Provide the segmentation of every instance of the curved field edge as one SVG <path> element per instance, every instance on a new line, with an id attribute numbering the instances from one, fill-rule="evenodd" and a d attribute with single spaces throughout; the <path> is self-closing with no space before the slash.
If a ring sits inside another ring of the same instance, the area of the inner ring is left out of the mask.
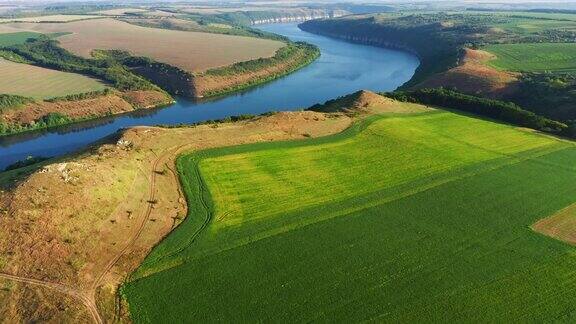
<path id="1" fill-rule="evenodd" d="M 127 308 L 117 303 L 117 288 L 140 264 L 152 248 L 184 219 L 187 212 L 186 200 L 180 186 L 175 165 L 176 157 L 189 150 L 278 139 L 303 138 L 307 135 L 314 137 L 340 132 L 351 124 L 351 118 L 343 115 L 333 116 L 308 111 L 304 112 L 282 112 L 240 121 L 172 128 L 150 127 L 138 127 L 127 129 L 81 152 L 1 174 L 0 184 L 7 187 L 0 194 L 0 213 L 14 216 L 0 218 L 1 229 L 12 234 L 0 236 L 7 244 L 0 244 L 0 264 L 4 264 L 2 272 L 39 278 L 62 278 L 57 281 L 78 289 L 94 285 L 95 278 L 103 279 L 97 288 L 96 298 L 100 313 L 105 321 L 112 321 L 119 310 L 122 315 Z M 129 245 L 129 251 L 111 269 L 109 261 Z M 25 311 L 34 308 L 22 298 L 13 303 Z M 25 313 L 27 320 L 32 321 L 45 315 L 40 309 L 36 314 Z M 39 221 L 30 221 L 25 215 L 31 214 L 42 215 Z M 34 244 L 34 254 L 29 253 L 29 244 Z M 141 224 L 145 224 L 142 234 L 137 234 Z M 139 238 L 131 245 L 135 233 Z M 48 241 L 38 236 L 52 237 Z M 111 271 L 101 276 L 106 268 Z M 24 228 L 33 228 L 32 230 L 18 231 Z M 7 297 L 13 292 L 6 292 Z"/>
<path id="2" fill-rule="evenodd" d="M 174 266 L 173 262 L 162 264 L 160 268 L 156 268 L 159 262 L 165 261 L 167 258 L 174 257 L 192 245 L 198 236 L 211 220 L 213 214 L 214 202 L 198 168 L 198 164 L 201 160 L 211 157 L 228 154 L 241 153 L 281 146 L 287 148 L 309 146 L 349 139 L 358 134 L 372 123 L 384 116 L 373 115 L 355 122 L 347 129 L 339 133 L 312 139 L 264 142 L 233 146 L 208 149 L 179 156 L 176 161 L 178 175 L 190 210 L 185 220 L 161 242 L 154 248 L 141 265 L 130 277 L 129 282 L 148 276 L 156 272 Z"/>
<path id="3" fill-rule="evenodd" d="M 188 217 L 182 225 L 188 225 L 188 233 L 194 232 L 195 234 L 186 238 L 186 231 L 183 226 L 179 228 L 162 243 L 174 245 L 165 249 L 158 249 L 161 245 L 158 246 L 150 255 L 153 261 L 149 260 L 143 264 L 141 268 L 123 288 L 123 295 L 128 298 L 127 289 L 134 293 L 133 286 L 139 286 L 144 287 L 142 281 L 146 281 L 146 279 L 138 276 L 145 276 L 149 275 L 155 278 L 161 278 L 166 279 L 176 274 L 170 271 L 170 268 L 181 265 L 187 269 L 196 268 L 194 271 L 201 271 L 190 262 L 184 263 L 181 262 L 190 260 L 179 260 L 175 262 L 169 262 L 164 266 L 152 270 L 157 262 L 161 262 L 166 258 L 171 257 L 178 259 L 178 253 L 184 251 L 192 244 L 199 233 L 206 228 L 206 224 L 210 221 L 213 215 L 213 202 L 201 173 L 198 171 L 198 164 L 201 160 L 212 157 L 229 154 L 237 154 L 253 150 L 265 150 L 271 147 L 272 143 L 262 143 L 264 144 L 247 145 L 208 150 L 200 152 L 196 152 L 188 155 L 182 156 L 178 159 L 179 173 L 186 192 L 187 198 L 191 209 Z M 502 263 L 503 252 L 508 257 L 513 257 L 515 261 L 522 261 L 520 264 L 527 262 L 527 260 L 518 259 L 518 254 L 514 249 L 518 249 L 520 255 L 533 252 L 535 258 L 543 258 L 551 262 L 561 262 L 562 258 L 569 257 L 564 263 L 574 262 L 571 257 L 570 249 L 563 245 L 551 240 L 544 240 L 534 239 L 539 236 L 533 236 L 526 238 L 524 232 L 527 229 L 519 227 L 512 231 L 515 238 L 509 242 L 507 237 L 491 237 L 496 240 L 497 247 L 505 248 L 497 253 L 498 259 L 491 258 L 505 269 L 504 273 L 499 272 L 497 280 L 492 284 L 482 287 L 477 285 L 482 283 L 485 276 L 473 277 L 472 283 L 468 285 L 468 289 L 478 289 L 479 295 L 475 301 L 481 300 L 486 303 L 494 302 L 490 288 L 512 297 L 516 294 L 522 294 L 522 289 L 513 286 L 511 292 L 503 290 L 497 287 L 509 280 L 513 281 L 518 286 L 530 273 L 523 272 L 523 268 L 515 266 L 511 269 L 506 269 L 506 263 Z M 517 156 L 518 160 L 514 159 L 513 163 L 503 161 L 490 166 L 486 166 L 486 170 L 475 170 L 484 176 L 476 177 L 469 175 L 467 180 L 473 179 L 474 183 L 480 182 L 488 187 L 486 189 L 481 187 L 481 192 L 485 195 L 492 190 L 497 190 L 499 183 L 495 179 L 501 179 L 510 176 L 515 181 L 525 183 L 526 170 L 531 176 L 545 170 L 550 175 L 550 166 L 556 166 L 548 157 L 556 157 L 563 154 L 571 149 L 573 150 L 573 145 L 560 145 L 563 146 L 548 150 L 539 150 L 528 152 L 525 157 Z M 462 209 L 463 206 L 457 206 L 461 200 L 451 201 L 447 201 L 448 197 L 444 197 L 440 189 L 448 187 L 453 195 L 463 199 L 468 198 L 475 195 L 470 187 L 465 185 L 463 179 L 457 179 L 451 183 L 444 183 L 404 197 L 392 202 L 395 211 L 399 212 L 405 209 L 415 209 L 410 201 L 422 199 L 423 196 L 429 196 L 425 199 L 439 199 L 447 206 L 457 208 L 464 214 L 474 214 L 473 210 Z M 528 218 L 532 221 L 544 215 L 536 215 L 542 212 L 547 213 L 551 213 L 570 203 L 566 197 L 570 195 L 564 195 L 563 198 L 557 197 L 556 201 L 548 202 L 542 206 L 538 206 L 536 202 L 532 202 L 520 210 L 533 207 L 535 209 L 526 215 L 519 217 L 525 220 Z M 269 240 L 261 240 L 265 237 L 259 237 L 254 239 L 250 239 L 234 247 L 246 252 L 255 248 L 262 252 L 262 248 L 274 251 L 274 248 L 280 248 L 276 254 L 279 255 L 284 255 L 289 252 L 279 247 L 273 239 Z M 369 123 L 361 122 L 342 133 L 320 139 L 316 139 L 308 141 L 286 142 L 278 143 L 284 147 L 296 147 L 309 144 L 312 141 L 318 141 L 322 143 L 331 139 L 337 139 L 341 136 L 352 136 L 362 130 L 363 127 L 367 127 Z M 557 181 L 561 183 L 562 190 L 568 190 L 566 186 L 569 184 L 570 180 L 560 178 L 569 175 L 573 178 L 575 173 L 573 169 L 556 171 L 555 176 L 545 180 L 542 186 L 548 189 L 554 188 L 554 182 Z M 130 303 L 131 312 L 136 322 L 143 321 L 151 321 L 138 305 Z M 283 231 L 272 234 L 277 235 L 290 239 L 292 243 L 296 243 L 295 249 L 304 247 L 299 244 L 303 239 L 299 241 L 293 241 L 297 240 L 295 231 L 291 230 L 287 232 Z M 477 202 L 470 202 L 470 204 L 484 212 L 490 210 L 490 206 L 483 206 L 480 202 L 488 203 L 488 196 L 480 195 Z M 469 300 L 470 296 L 465 296 L 465 290 L 457 290 L 454 295 L 450 296 L 450 293 L 444 294 L 444 298 L 453 302 L 457 305 L 458 298 L 467 297 Z M 210 289 L 209 287 L 215 280 L 218 281 L 217 277 L 224 274 L 220 272 L 212 276 L 206 281 L 199 282 L 195 281 L 195 286 Z M 351 210 L 348 217 L 339 218 L 338 223 L 347 222 L 350 226 L 349 217 L 357 219 L 363 212 Z M 173 282 L 184 283 L 188 286 L 195 278 L 183 277 L 181 274 L 171 279 Z M 489 225 L 489 229 L 497 229 L 499 225 L 506 227 L 508 221 L 505 216 L 503 220 L 493 219 L 494 224 Z M 410 313 L 405 307 L 400 307 L 405 310 L 406 314 L 398 316 L 398 314 L 386 318 L 393 319 L 416 319 L 422 317 L 410 317 Z M 459 242 L 470 248 L 479 245 L 484 248 L 483 242 L 473 238 L 472 241 Z M 209 264 L 214 265 L 208 259 L 198 255 L 194 258 L 201 266 Z M 443 216 L 447 216 L 443 206 L 434 205 L 429 208 Z M 454 269 L 454 271 L 448 271 L 445 275 L 451 278 L 463 276 L 459 269 Z M 568 301 L 557 304 L 554 310 L 557 315 L 559 310 L 565 309 L 570 305 Z M 423 258 L 433 266 L 434 258 L 442 257 L 435 252 L 431 255 Z M 432 216 L 433 221 L 428 221 L 422 220 L 424 223 L 434 227 L 439 225 L 432 222 L 434 221 L 443 221 L 438 217 Z M 225 250 L 211 251 L 223 257 L 231 257 L 226 248 Z M 370 210 L 361 209 L 369 215 L 373 212 L 374 208 L 388 208 L 378 204 L 369 208 Z M 315 221 L 304 225 L 311 225 L 300 228 L 302 232 L 311 231 L 307 228 L 317 226 Z M 549 268 L 535 268 L 529 264 L 524 264 L 537 273 L 541 273 Z M 439 305 L 419 305 L 420 309 L 425 312 Z M 379 318 L 380 314 L 367 314 L 368 318 L 349 317 L 359 319 L 374 319 Z M 236 274 L 229 267 L 221 270 L 231 272 L 231 274 L 225 275 L 228 279 Z M 509 195 L 517 196 L 518 192 L 514 193 L 514 188 L 503 190 Z M 546 289 L 548 283 L 527 288 L 534 289 Z M 492 312 L 486 317 L 494 319 L 499 318 L 497 312 Z M 524 190 L 532 194 L 539 192 L 538 188 L 532 188 Z M 192 224 L 194 211 L 203 215 L 203 217 L 198 217 Z M 376 308 L 382 307 L 374 299 L 369 302 Z M 399 293 L 400 301 L 410 297 L 403 293 Z M 507 270 L 511 270 L 515 275 L 511 277 L 506 276 Z M 457 307 L 457 314 L 462 315 L 465 310 Z M 412 226 L 418 226 L 418 229 L 426 232 L 425 227 L 412 224 Z M 453 307 L 447 302 L 438 306 L 447 307 Z M 214 287 L 216 293 L 220 292 L 225 294 L 219 287 Z M 510 252 L 506 248 L 506 244 L 513 244 Z M 537 311 L 547 305 L 544 305 L 530 310 Z M 462 228 L 459 230 L 468 232 L 473 229 Z M 246 247 L 248 243 L 256 243 L 250 248 Z M 512 314 L 520 316 L 516 311 L 520 309 L 514 309 Z M 547 318 L 541 312 L 540 317 L 532 317 L 535 318 Z M 419 213 L 426 213 L 428 207 L 424 210 L 420 210 Z M 422 278 L 418 277 L 417 282 L 423 283 Z M 438 238 L 434 238 L 434 244 L 438 244 Z M 448 284 L 444 289 L 448 290 L 452 287 Z M 498 310 L 502 310 L 502 305 L 498 303 Z M 399 281 L 410 280 L 406 278 L 399 278 Z M 430 238 L 423 235 L 424 242 Z M 286 309 L 277 311 L 291 313 Z M 238 260 L 240 268 L 242 266 L 242 261 Z M 266 274 L 257 271 L 262 276 L 266 276 Z M 398 292 L 398 290 L 388 291 L 391 293 Z M 480 219 L 486 221 L 486 215 Z M 296 317 L 304 320 L 308 317 Z M 173 235 L 179 233 L 178 237 L 173 237 Z M 438 285 L 438 281 L 434 281 L 434 285 Z M 258 296 L 254 296 L 255 300 L 259 300 Z M 440 269 L 446 269 L 447 264 Z M 393 224 L 398 223 L 398 221 L 392 221 Z M 186 308 L 190 307 L 182 306 L 180 309 Z M 566 274 L 563 270 L 558 272 Z M 473 269 L 467 269 L 474 273 Z M 393 243 L 388 240 L 387 244 Z M 529 247 L 523 246 L 528 243 Z M 248 319 L 241 316 L 238 318 Z M 408 272 L 417 271 L 413 269 Z M 282 317 L 285 319 L 293 317 Z M 355 258 L 354 258 L 358 262 L 363 263 Z M 499 198 L 499 203 L 503 198 Z M 490 255 L 485 255 L 482 257 L 487 257 Z M 369 291 L 371 288 L 365 287 Z M 567 296 L 563 292 L 562 296 Z M 254 309 L 258 313 L 258 308 Z M 534 312 L 529 313 L 534 316 Z M 428 314 L 434 318 L 439 318 Z M 205 270 L 201 272 L 206 274 Z M 422 233 L 418 232 L 421 237 Z M 263 304 L 267 303 L 262 300 Z M 432 191 L 433 195 L 429 195 Z M 410 267 L 414 267 L 413 263 Z M 439 276 L 436 272 L 435 276 Z M 550 194 L 545 195 L 550 197 Z M 309 236 L 308 239 L 313 239 Z M 446 280 L 441 281 L 446 283 Z M 244 263 L 244 270 L 246 270 Z M 320 317 L 325 319 L 327 317 Z M 203 318 L 207 320 L 210 318 Z M 193 200 L 190 200 L 191 196 Z M 149 289 L 150 287 L 144 288 Z M 197 305 L 191 306 L 196 307 Z"/>
<path id="4" fill-rule="evenodd" d="M 37 101 L 27 98 L 28 102 L 13 104 L 4 110 L 0 109 L 0 137 L 9 136 L 30 132 L 68 126 L 78 123 L 114 116 L 116 117 L 136 111 L 150 109 L 158 109 L 175 103 L 174 99 L 165 92 L 152 90 L 138 91 L 106 91 L 98 91 L 56 98 L 53 100 Z"/>

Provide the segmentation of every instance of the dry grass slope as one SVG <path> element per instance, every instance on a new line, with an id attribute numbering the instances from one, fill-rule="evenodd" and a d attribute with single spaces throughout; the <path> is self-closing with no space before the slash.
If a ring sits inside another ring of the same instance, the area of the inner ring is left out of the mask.
<path id="1" fill-rule="evenodd" d="M 464 93 L 471 94 L 488 96 L 494 98 L 501 98 L 515 91 L 517 76 L 513 73 L 498 70 L 488 65 L 490 61 L 495 59 L 494 55 L 484 51 L 478 50 L 466 49 L 464 56 L 458 66 L 447 71 L 432 76 L 425 81 L 417 85 L 416 88 L 432 88 L 441 87 L 455 88 Z"/>

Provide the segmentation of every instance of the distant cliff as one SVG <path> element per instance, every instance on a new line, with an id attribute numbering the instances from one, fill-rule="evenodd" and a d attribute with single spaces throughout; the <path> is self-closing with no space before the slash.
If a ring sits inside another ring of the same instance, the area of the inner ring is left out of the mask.
<path id="1" fill-rule="evenodd" d="M 245 11 L 222 14 L 221 13 L 220 18 L 240 25 L 253 25 L 275 23 L 302 22 L 315 19 L 330 18 L 334 18 L 343 16 L 349 14 L 348 11 L 336 9 L 310 9 L 296 8 L 294 9 L 279 11 Z"/>
<path id="2" fill-rule="evenodd" d="M 252 25 L 276 23 L 302 22 L 317 19 L 322 19 L 335 18 L 343 16 L 349 13 L 348 12 L 339 10 L 330 11 L 326 10 L 315 10 L 308 13 L 276 13 L 279 15 L 277 16 L 251 20 Z"/>
<path id="3" fill-rule="evenodd" d="M 341 39 L 352 42 L 401 50 L 412 53 L 420 59 L 421 63 L 412 79 L 405 86 L 412 86 L 424 80 L 433 74 L 445 71 L 451 67 L 456 66 L 461 48 L 460 44 L 453 42 L 449 39 L 438 37 L 434 29 L 441 28 L 433 24 L 414 26 L 403 25 L 403 21 L 396 22 L 392 19 L 383 21 L 378 20 L 374 17 L 352 16 L 335 19 L 324 19 L 307 21 L 298 25 L 302 30 L 313 33 Z"/>

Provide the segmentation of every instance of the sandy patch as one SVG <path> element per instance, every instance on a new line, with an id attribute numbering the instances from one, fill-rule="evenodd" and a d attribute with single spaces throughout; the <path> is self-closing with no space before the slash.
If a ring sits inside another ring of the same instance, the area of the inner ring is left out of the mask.
<path id="1" fill-rule="evenodd" d="M 496 98 L 501 98 L 507 96 L 516 90 L 517 74 L 509 72 L 500 71 L 486 65 L 486 62 L 496 57 L 493 54 L 479 50 L 466 49 L 465 55 L 458 66 L 447 71 L 433 76 L 416 86 L 416 88 L 429 88 L 444 87 L 455 88 L 464 93 L 480 95 Z"/>
<path id="2" fill-rule="evenodd" d="M 573 204 L 551 216 L 540 220 L 530 227 L 535 231 L 550 237 L 563 241 L 572 245 L 576 245 L 576 204 Z"/>

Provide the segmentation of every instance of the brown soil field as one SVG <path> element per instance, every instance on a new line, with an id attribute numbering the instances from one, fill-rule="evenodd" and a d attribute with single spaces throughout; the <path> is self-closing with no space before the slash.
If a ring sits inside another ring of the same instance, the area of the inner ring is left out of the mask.
<path id="1" fill-rule="evenodd" d="M 32 124 L 37 120 L 50 113 L 60 113 L 65 115 L 74 119 L 78 119 L 125 113 L 142 108 L 152 108 L 170 103 L 173 100 L 161 92 L 155 91 L 132 91 L 123 93 L 115 93 L 108 95 L 88 99 L 73 101 L 66 101 L 48 102 L 44 101 L 34 102 L 18 108 L 9 110 L 0 115 L 0 121 L 9 124 L 27 125 Z"/>
<path id="2" fill-rule="evenodd" d="M 510 72 L 500 71 L 486 65 L 486 62 L 495 58 L 492 54 L 479 50 L 466 49 L 463 58 L 458 66 L 447 71 L 433 76 L 416 86 L 415 88 L 425 88 L 446 87 L 455 88 L 464 93 L 471 94 L 480 95 L 498 99 L 506 97 L 515 91 L 518 75 Z"/>
<path id="3" fill-rule="evenodd" d="M 553 238 L 563 241 L 572 245 L 576 245 L 576 204 L 568 207 L 549 217 L 540 220 L 533 225 L 532 224 L 532 229 L 540 233 Z"/>
<path id="4" fill-rule="evenodd" d="M 0 34 L 9 33 L 15 33 L 24 31 L 28 31 L 20 28 L 11 27 L 6 24 L 0 24 Z"/>
<path id="5" fill-rule="evenodd" d="M 0 285 L 3 278 L 12 288 L 2 291 L 4 303 L 0 302 L 0 313 L 5 315 L 9 322 L 57 321 L 62 318 L 81 318 L 87 314 L 87 310 L 98 310 L 90 315 L 96 322 L 125 320 L 125 310 L 116 299 L 116 288 L 141 261 L 155 244 L 181 222 L 187 208 L 179 183 L 175 167 L 175 159 L 180 153 L 207 148 L 265 141 L 296 139 L 323 136 L 340 132 L 350 125 L 354 118 L 341 113 L 328 114 L 309 111 L 299 112 L 287 112 L 240 122 L 169 129 L 150 127 L 139 127 L 126 130 L 113 139 L 75 155 L 47 162 L 36 171 L 22 179 L 0 194 Z M 56 294 L 34 293 L 37 304 L 29 304 L 25 289 L 54 289 Z M 386 103 L 380 101 L 372 105 L 371 101 L 362 103 L 362 107 L 373 107 L 373 113 L 390 110 Z M 0 174 L 0 184 L 5 184 L 12 174 Z M 62 292 L 75 300 L 62 300 Z M 46 306 L 37 308 L 38 303 Z"/>
<path id="6" fill-rule="evenodd" d="M 125 50 L 136 56 L 144 56 L 152 58 L 160 62 L 169 64 L 190 72 L 200 72 L 212 68 L 225 66 L 244 61 L 273 56 L 278 48 L 283 46 L 283 42 L 255 38 L 206 33 L 181 31 L 143 27 L 112 19 L 107 18 L 65 23 L 47 23 L 41 24 L 19 23 L 9 24 L 9 27 L 17 28 L 45 33 L 60 32 L 69 32 L 73 33 L 58 38 L 62 47 L 78 55 L 90 58 L 92 50 L 99 49 L 109 50 L 114 49 Z"/>
<path id="7" fill-rule="evenodd" d="M 177 16 L 180 14 L 171 12 L 159 10 L 151 10 L 153 11 L 148 11 L 143 13 L 144 16 L 151 17 L 172 17 Z"/>
<path id="8" fill-rule="evenodd" d="M 4 279 L 0 277 L 0 323 L 26 323 L 28 319 L 34 318 L 42 322 L 61 323 L 89 323 L 92 319 L 90 315 L 82 304 L 77 303 L 76 300 L 68 295 L 43 286 L 28 284 L 12 280 Z M 17 306 L 24 304 L 29 305 L 24 310 Z"/>

